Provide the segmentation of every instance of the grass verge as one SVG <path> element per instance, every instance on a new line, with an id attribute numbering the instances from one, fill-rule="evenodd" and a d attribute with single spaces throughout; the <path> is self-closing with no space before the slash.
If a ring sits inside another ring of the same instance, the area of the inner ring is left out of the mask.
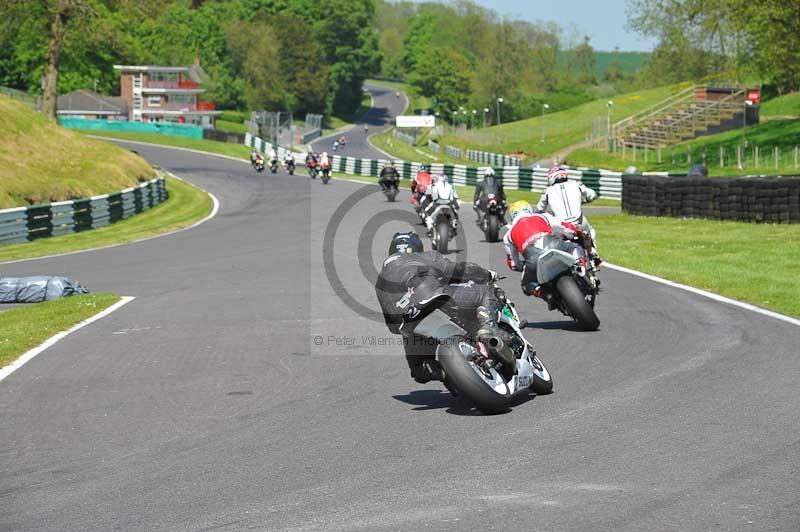
<path id="1" fill-rule="evenodd" d="M 0 129 L 0 209 L 17 207 L 28 204 L 46 203 L 73 199 L 118 191 L 155 177 L 155 171 L 145 160 L 122 148 L 88 138 L 50 122 L 42 115 L 22 103 L 0 95 L 0 115 L 2 122 Z"/>
<path id="2" fill-rule="evenodd" d="M 743 151 L 742 168 L 738 168 L 737 148 L 744 143 L 744 131 L 740 129 L 704 137 L 661 149 L 661 162 L 658 162 L 658 152 L 653 149 L 647 150 L 648 160 L 644 161 L 645 149 L 638 149 L 634 162 L 631 148 L 627 148 L 625 160 L 620 153 L 611 154 L 604 151 L 585 148 L 573 151 L 566 157 L 570 165 L 620 170 L 632 165 L 643 171 L 687 171 L 694 164 L 706 164 L 710 175 L 727 176 L 762 174 L 797 175 L 800 165 L 795 165 L 794 148 L 800 145 L 800 121 L 791 119 L 775 119 L 758 125 L 748 127 L 746 131 L 748 148 Z M 778 165 L 775 160 L 774 147 L 778 147 Z M 756 160 L 755 146 L 759 146 L 758 159 Z"/>
<path id="3" fill-rule="evenodd" d="M 598 233 L 600 252 L 609 262 L 710 291 L 795 317 L 800 317 L 800 302 L 796 296 L 800 291 L 800 266 L 795 259 L 800 253 L 800 225 L 777 225 L 692 219 L 646 217 L 623 214 L 613 215 L 592 214 L 591 221 Z"/>
<path id="4" fill-rule="evenodd" d="M 4 367 L 29 350 L 39 345 L 55 334 L 68 329 L 78 323 L 100 312 L 120 300 L 118 295 L 106 293 L 80 295 L 29 305 L 0 312 L 0 367 Z"/>
<path id="5" fill-rule="evenodd" d="M 361 97 L 361 101 L 358 108 L 354 112 L 329 117 L 326 123 L 323 131 L 323 135 L 327 135 L 331 132 L 358 122 L 369 110 L 371 107 L 371 98 L 369 93 L 364 92 Z"/>
<path id="6" fill-rule="evenodd" d="M 190 226 L 208 215 L 214 205 L 208 194 L 186 182 L 168 177 L 167 184 L 169 199 L 153 208 L 130 218 L 108 226 L 83 232 L 48 238 L 39 239 L 32 242 L 0 246 L 0 261 L 4 261 L 45 256 L 124 243 Z"/>
<path id="7" fill-rule="evenodd" d="M 250 149 L 242 144 L 234 143 L 226 143 L 203 139 L 195 139 L 151 133 L 118 132 L 89 130 L 75 130 L 88 135 L 95 135 L 115 139 L 136 141 L 169 146 L 185 148 L 225 155 L 242 159 L 249 160 Z"/>

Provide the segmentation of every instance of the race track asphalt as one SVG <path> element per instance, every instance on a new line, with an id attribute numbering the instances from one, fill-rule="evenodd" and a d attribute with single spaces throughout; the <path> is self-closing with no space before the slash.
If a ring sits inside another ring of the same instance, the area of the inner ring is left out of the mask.
<path id="1" fill-rule="evenodd" d="M 326 151 L 332 155 L 337 155 L 361 158 L 382 159 L 390 158 L 387 154 L 373 147 L 368 141 L 368 137 L 381 132 L 391 127 L 394 122 L 394 117 L 404 112 L 408 104 L 405 94 L 401 93 L 398 97 L 395 90 L 382 86 L 366 84 L 363 88 L 372 95 L 372 106 L 351 129 L 342 133 L 319 139 L 311 143 L 314 150 L 319 153 Z M 346 147 L 333 152 L 333 143 L 340 135 L 344 135 L 346 139 Z M 364 130 L 365 124 L 368 129 Z"/>
<path id="2" fill-rule="evenodd" d="M 161 148 L 136 146 L 141 155 L 217 195 L 221 205 L 218 216 L 189 231 L 117 248 L 0 266 L 5 275 L 53 274 L 70 276 L 96 291 L 112 291 L 137 298 L 111 315 L 65 338 L 0 383 L 0 530 L 476 530 L 640 531 L 647 530 L 796 530 L 800 527 L 798 327 L 616 271 L 602 271 L 604 291 L 597 302 L 602 329 L 593 333 L 577 332 L 567 319 L 522 296 L 514 275 L 502 283 L 532 325 L 527 332 L 555 379 L 555 394 L 520 401 L 509 414 L 487 417 L 462 407 L 439 384 L 419 385 L 410 380 L 400 347 L 373 345 L 392 341 L 383 324 L 358 314 L 345 305 L 343 293 L 377 311 L 370 280 L 384 256 L 389 236 L 410 212 L 405 190 L 396 204 L 388 205 L 375 187 L 335 180 L 327 186 L 304 177 L 254 173 L 246 163 Z M 470 211 L 462 209 L 468 258 L 502 271 L 504 258 L 498 244 L 483 243 Z M 330 254 L 342 284 L 334 291 L 322 259 L 323 238 L 335 212 L 354 194 L 367 195 L 344 212 Z M 375 239 L 359 239 L 365 226 L 376 231 Z"/>

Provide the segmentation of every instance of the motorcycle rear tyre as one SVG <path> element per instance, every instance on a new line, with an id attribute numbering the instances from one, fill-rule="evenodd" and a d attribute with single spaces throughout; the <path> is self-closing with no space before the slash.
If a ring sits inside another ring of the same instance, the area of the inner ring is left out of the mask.
<path id="1" fill-rule="evenodd" d="M 556 284 L 560 295 L 571 315 L 576 321 L 580 329 L 587 331 L 593 331 L 598 329 L 600 322 L 595 312 L 571 275 L 563 275 L 558 279 Z"/>

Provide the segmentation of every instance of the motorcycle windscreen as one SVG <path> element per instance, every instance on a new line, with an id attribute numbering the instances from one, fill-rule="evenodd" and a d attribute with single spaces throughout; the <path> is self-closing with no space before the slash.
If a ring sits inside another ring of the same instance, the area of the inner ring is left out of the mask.
<path id="1" fill-rule="evenodd" d="M 537 264 L 537 279 L 540 284 L 546 283 L 557 277 L 563 272 L 569 269 L 575 263 L 575 259 L 572 255 L 560 250 L 554 249 L 543 252 L 538 259 Z"/>
<path id="2" fill-rule="evenodd" d="M 429 314 L 417 323 L 414 329 L 414 333 L 420 336 L 443 340 L 456 336 L 465 336 L 467 332 L 451 320 L 449 316 L 440 309 L 436 309 Z"/>

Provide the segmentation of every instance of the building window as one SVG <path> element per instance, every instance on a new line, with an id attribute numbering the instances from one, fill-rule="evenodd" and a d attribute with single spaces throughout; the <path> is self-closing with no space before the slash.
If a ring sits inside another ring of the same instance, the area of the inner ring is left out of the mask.
<path id="1" fill-rule="evenodd" d="M 161 96 L 149 96 L 148 99 L 148 105 L 151 106 L 155 106 L 160 107 L 161 105 Z"/>

